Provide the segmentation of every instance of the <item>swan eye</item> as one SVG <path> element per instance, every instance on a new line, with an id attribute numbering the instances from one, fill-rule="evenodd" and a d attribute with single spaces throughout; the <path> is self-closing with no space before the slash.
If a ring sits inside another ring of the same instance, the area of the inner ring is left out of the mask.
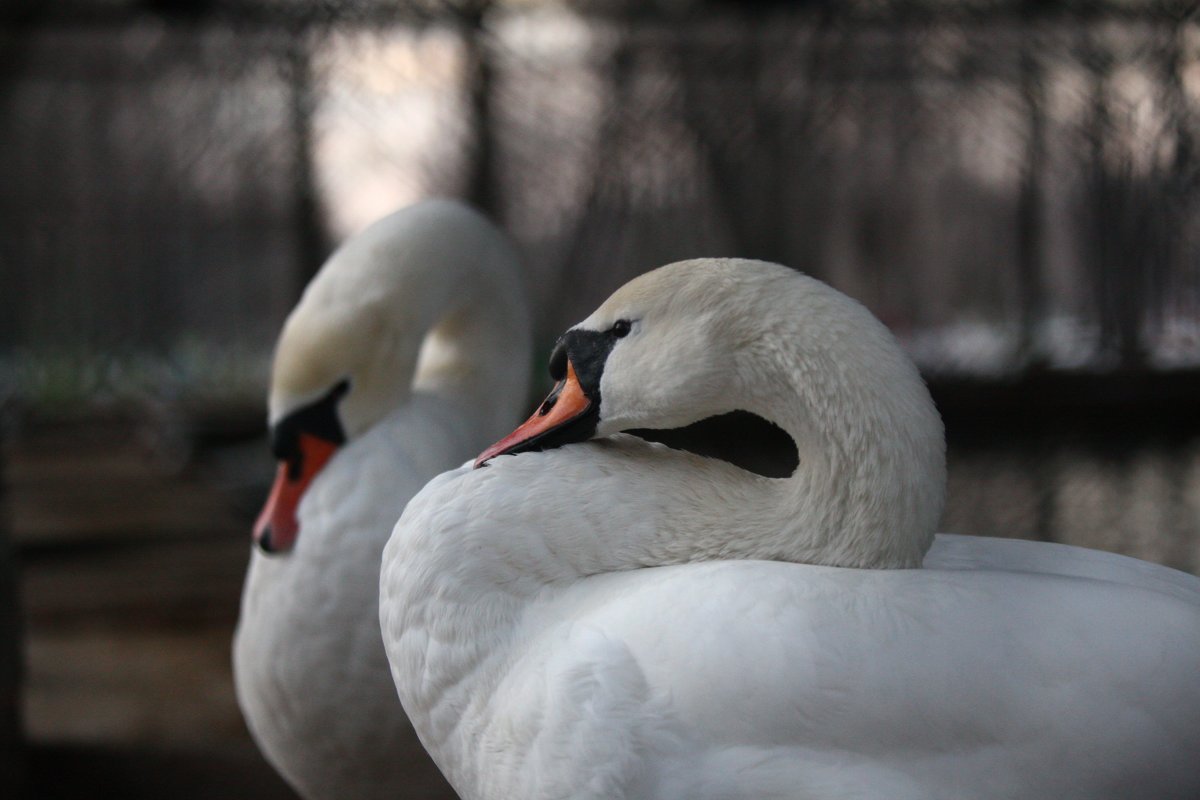
<path id="1" fill-rule="evenodd" d="M 622 338 L 630 333 L 631 329 L 631 324 L 629 320 L 622 319 L 615 322 L 609 332 L 616 338 Z"/>

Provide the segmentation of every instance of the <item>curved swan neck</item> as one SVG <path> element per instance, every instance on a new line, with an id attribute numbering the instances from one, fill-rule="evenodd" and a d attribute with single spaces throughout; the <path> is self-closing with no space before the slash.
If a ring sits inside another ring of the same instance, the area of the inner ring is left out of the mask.
<path id="1" fill-rule="evenodd" d="M 411 391 L 430 394 L 471 409 L 480 428 L 479 448 L 509 425 L 523 410 L 528 389 L 527 378 L 532 346 L 528 322 L 529 312 L 519 288 L 520 275 L 514 269 L 508 273 L 512 282 L 506 285 L 473 276 L 474 287 L 447 302 L 440 317 L 429 327 L 420 344 L 410 383 Z"/>
<path id="2" fill-rule="evenodd" d="M 433 393 L 466 409 L 480 409 L 479 428 L 492 432 L 518 413 L 527 388 L 524 377 L 529 358 L 528 308 L 517 258 L 503 236 L 479 214 L 453 201 L 428 201 L 392 214 L 346 242 L 330 259 L 310 285 L 286 325 L 276 354 L 270 403 L 272 420 L 347 376 L 352 387 L 339 408 L 346 431 L 352 438 L 405 402 L 413 391 Z"/>
<path id="3" fill-rule="evenodd" d="M 779 425 L 796 442 L 800 463 L 790 478 L 765 478 L 728 463 L 618 434 L 545 452 L 498 457 L 482 470 L 443 477 L 457 491 L 490 499 L 488 515 L 442 530 L 414 531 L 418 539 L 393 538 L 415 562 L 431 559 L 442 566 L 417 571 L 471 587 L 491 587 L 507 595 L 539 591 L 542 586 L 607 572 L 716 559 L 767 559 L 846 567 L 894 568 L 917 567 L 931 542 L 944 500 L 945 459 L 942 423 L 918 372 L 887 329 L 863 307 L 820 283 L 779 267 L 756 268 L 750 279 L 719 264 L 721 278 L 744 283 L 684 305 L 705 310 L 706 317 L 674 320 L 690 336 L 660 339 L 657 353 L 667 344 L 699 366 L 679 375 L 655 360 L 662 384 L 686 395 L 689 411 L 701 417 L 742 408 Z M 638 358 L 636 346 L 615 348 L 606 368 L 619 379 L 606 387 L 600 416 L 653 424 L 654 418 L 636 419 L 636 405 L 608 405 L 620 387 L 633 391 L 633 381 L 620 382 Z"/>
<path id="4" fill-rule="evenodd" d="M 791 405 L 753 397 L 746 409 L 778 424 L 795 441 L 800 462 L 790 478 L 769 479 L 733 474 L 719 478 L 749 496 L 747 485 L 755 486 L 754 502 L 761 505 L 756 526 L 760 533 L 753 539 L 760 551 L 738 555 L 744 558 L 766 558 L 832 566 L 874 568 L 918 567 L 931 542 L 942 511 L 945 474 L 940 421 L 918 376 L 892 375 L 897 392 L 919 395 L 908 411 L 920 415 L 919 423 L 936 438 L 903 436 L 897 408 L 880 397 L 846 395 L 848 387 L 800 373 L 792 376 Z M 705 510 L 719 518 L 729 511 L 716 507 Z"/>
<path id="5" fill-rule="evenodd" d="M 816 310 L 806 309 L 770 321 L 776 334 L 752 343 L 736 374 L 734 392 L 745 400 L 744 407 L 782 427 L 798 445 L 799 465 L 790 478 L 765 483 L 774 517 L 763 531 L 775 558 L 834 566 L 859 567 L 916 567 L 931 544 L 944 502 L 945 470 L 944 437 L 941 419 L 915 366 L 903 353 L 891 334 L 863 308 L 853 303 L 834 317 L 819 316 L 826 325 L 807 324 Z M 842 325 L 854 326 L 853 337 L 840 329 Z"/>
<path id="6" fill-rule="evenodd" d="M 706 532 L 709 518 L 731 526 L 713 537 L 740 535 L 750 548 L 731 557 L 768 558 L 853 567 L 905 567 L 918 565 L 933 536 L 941 512 L 945 482 L 944 441 L 941 421 L 919 374 L 889 331 L 864 307 L 818 281 L 780 266 L 731 259 L 676 263 L 641 277 L 617 292 L 579 327 L 601 331 L 623 316 L 642 320 L 639 331 L 611 349 L 601 384 L 603 395 L 597 429 L 602 434 L 638 428 L 673 428 L 735 410 L 749 411 L 780 426 L 797 444 L 800 465 L 789 479 L 773 480 L 697 460 L 691 473 L 648 475 L 639 491 L 658 506 L 668 480 L 706 487 L 708 492 L 675 509 L 700 527 L 679 529 L 679 547 L 695 543 L 698 559 L 714 549 L 688 531 Z M 693 506 L 707 511 L 692 515 Z"/>

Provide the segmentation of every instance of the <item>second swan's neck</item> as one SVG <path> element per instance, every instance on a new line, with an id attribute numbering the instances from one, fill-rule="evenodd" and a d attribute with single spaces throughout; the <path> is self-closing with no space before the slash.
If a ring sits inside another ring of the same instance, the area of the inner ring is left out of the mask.
<path id="1" fill-rule="evenodd" d="M 517 257 L 501 233 L 475 212 L 452 202 L 432 201 L 395 213 L 348 240 L 330 259 L 306 289 L 303 298 L 288 319 L 276 350 L 269 403 L 272 422 L 321 396 L 341 380 L 348 380 L 350 389 L 338 407 L 349 439 L 359 434 L 407 401 L 414 391 L 437 396 L 479 411 L 478 428 L 494 436 L 519 415 L 525 395 L 530 346 L 529 313 Z"/>

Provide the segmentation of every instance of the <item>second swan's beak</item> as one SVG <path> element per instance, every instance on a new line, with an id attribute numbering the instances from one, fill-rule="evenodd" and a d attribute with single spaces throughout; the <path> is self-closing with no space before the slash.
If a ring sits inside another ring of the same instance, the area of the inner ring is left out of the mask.
<path id="1" fill-rule="evenodd" d="M 589 438 L 595 425 L 581 427 L 579 436 L 568 430 L 586 418 L 593 409 L 593 405 L 580 384 L 572 364 L 568 361 L 565 375 L 529 419 L 506 437 L 489 447 L 475 460 L 474 467 L 479 468 L 498 455 L 518 453 L 555 447 L 570 441 L 578 441 Z"/>
<path id="2" fill-rule="evenodd" d="M 305 492 L 314 478 L 332 457 L 338 448 L 338 444 L 309 434 L 300 434 L 300 459 L 295 465 L 283 461 L 278 467 L 276 478 L 267 501 L 254 526 L 253 539 L 264 553 L 280 553 L 289 551 L 294 547 L 299 529 L 296 512 Z"/>

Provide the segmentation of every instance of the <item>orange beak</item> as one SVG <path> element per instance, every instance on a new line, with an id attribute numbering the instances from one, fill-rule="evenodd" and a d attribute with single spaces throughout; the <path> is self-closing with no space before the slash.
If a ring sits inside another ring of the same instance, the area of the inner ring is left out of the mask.
<path id="1" fill-rule="evenodd" d="M 568 360 L 565 377 L 558 383 L 532 416 L 509 435 L 485 450 L 475 461 L 474 467 L 479 468 L 496 456 L 512 452 L 536 449 L 539 441 L 587 413 L 592 406 L 592 402 L 586 395 L 578 380 L 573 366 Z"/>
<path id="2" fill-rule="evenodd" d="M 297 508 L 310 483 L 331 458 L 339 445 L 322 438 L 303 433 L 299 435 L 300 467 L 296 475 L 290 462 L 280 462 L 276 477 L 267 501 L 254 526 L 252 539 L 266 552 L 286 552 L 294 548 L 299 526 L 296 514 Z"/>

